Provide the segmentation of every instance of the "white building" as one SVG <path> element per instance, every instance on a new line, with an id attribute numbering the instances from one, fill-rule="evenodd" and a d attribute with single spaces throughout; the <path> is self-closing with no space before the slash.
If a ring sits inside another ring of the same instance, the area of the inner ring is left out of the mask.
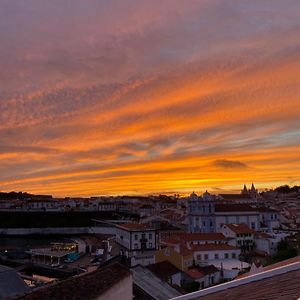
<path id="1" fill-rule="evenodd" d="M 154 251 L 158 248 L 157 241 L 156 230 L 148 227 L 142 224 L 134 223 L 125 223 L 127 224 L 118 225 L 116 228 L 116 241 L 120 247 L 120 254 L 126 256 L 129 261 L 131 266 L 134 266 L 138 264 L 145 265 L 154 264 Z"/>
<path id="2" fill-rule="evenodd" d="M 215 196 L 205 192 L 202 197 L 198 197 L 195 193 L 191 194 L 188 201 L 188 208 L 189 230 L 191 232 L 220 232 L 223 225 L 231 223 L 240 224 L 245 223 L 251 228 L 255 230 L 259 230 L 260 226 L 260 215 L 257 209 L 248 204 L 226 204 L 217 202 Z"/>
<path id="3" fill-rule="evenodd" d="M 255 231 L 250 228 L 245 224 L 224 224 L 222 227 L 221 231 L 224 235 L 225 236 L 229 238 L 233 238 L 235 241 L 235 246 L 240 248 L 243 251 L 250 251 L 254 249 L 254 237 Z"/>

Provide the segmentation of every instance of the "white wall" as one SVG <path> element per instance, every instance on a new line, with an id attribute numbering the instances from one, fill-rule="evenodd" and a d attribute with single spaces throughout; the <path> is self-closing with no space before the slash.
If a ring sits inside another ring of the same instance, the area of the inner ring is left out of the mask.
<path id="1" fill-rule="evenodd" d="M 114 285 L 103 294 L 100 296 L 95 299 L 97 300 L 132 300 L 133 298 L 133 290 L 132 292 L 133 283 L 132 276 L 130 275 L 118 283 Z"/>

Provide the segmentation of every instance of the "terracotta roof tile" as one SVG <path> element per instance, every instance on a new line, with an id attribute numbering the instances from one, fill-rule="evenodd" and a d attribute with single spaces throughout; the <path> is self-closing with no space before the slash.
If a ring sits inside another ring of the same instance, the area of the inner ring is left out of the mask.
<path id="1" fill-rule="evenodd" d="M 239 250 L 239 249 L 233 246 L 226 244 L 221 244 L 207 243 L 209 244 L 197 245 L 191 245 L 191 249 L 194 251 L 204 251 L 225 250 Z"/>
<path id="2" fill-rule="evenodd" d="M 225 224 L 225 226 L 226 226 L 231 230 L 237 234 L 254 234 L 255 232 L 254 230 L 250 228 L 247 224 L 241 223 L 243 224 Z"/>

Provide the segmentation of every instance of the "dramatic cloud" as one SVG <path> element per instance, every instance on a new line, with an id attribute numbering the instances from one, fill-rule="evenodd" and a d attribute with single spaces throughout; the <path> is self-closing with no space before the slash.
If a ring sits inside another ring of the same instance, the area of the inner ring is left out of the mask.
<path id="1" fill-rule="evenodd" d="M 214 166 L 226 169 L 244 169 L 248 167 L 246 164 L 239 161 L 223 160 L 217 160 L 213 162 L 213 166 Z"/>
<path id="2" fill-rule="evenodd" d="M 186 193 L 192 190 L 209 190 L 239 189 L 243 183 L 256 182 L 258 187 L 269 187 L 286 182 L 300 183 L 300 25 L 300 4 L 298 0 L 255 0 L 251 1 L 203 0 L 178 1 L 160 0 L 147 1 L 65 0 L 2 0 L 0 7 L 0 190 L 23 190 L 39 193 L 52 193 L 56 195 L 90 195 L 128 193 L 147 193 L 165 191 Z"/>

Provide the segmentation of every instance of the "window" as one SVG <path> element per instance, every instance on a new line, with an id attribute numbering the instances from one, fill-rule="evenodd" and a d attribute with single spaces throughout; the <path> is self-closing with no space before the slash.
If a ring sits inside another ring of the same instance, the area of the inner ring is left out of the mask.
<path id="1" fill-rule="evenodd" d="M 152 234 L 150 232 L 149 237 L 149 239 L 152 239 Z"/>
<path id="2" fill-rule="evenodd" d="M 205 254 L 204 257 L 205 260 L 208 260 L 209 259 L 208 254 Z"/>
<path id="3" fill-rule="evenodd" d="M 211 219 L 210 221 L 210 227 L 214 226 L 213 225 L 213 223 Z"/>
<path id="4" fill-rule="evenodd" d="M 232 253 L 232 258 L 235 259 L 236 257 L 236 253 Z"/>
<path id="5" fill-rule="evenodd" d="M 225 259 L 228 259 L 229 258 L 229 254 L 227 253 L 225 253 Z"/>
<path id="6" fill-rule="evenodd" d="M 204 220 L 203 223 L 204 228 L 206 225 Z"/>
<path id="7" fill-rule="evenodd" d="M 215 253 L 217 254 L 214 255 L 215 259 L 219 259 L 219 254 Z"/>
<path id="8" fill-rule="evenodd" d="M 255 229 L 255 222 L 251 222 L 251 228 L 254 229 Z"/>
<path id="9" fill-rule="evenodd" d="M 138 244 L 136 242 L 134 245 L 134 249 L 138 249 Z"/>
<path id="10" fill-rule="evenodd" d="M 164 251 L 164 255 L 166 256 L 170 256 L 170 249 L 169 248 L 165 248 Z"/>
<path id="11" fill-rule="evenodd" d="M 202 258 L 201 254 L 198 254 L 197 256 L 197 260 L 201 260 Z"/>
<path id="12" fill-rule="evenodd" d="M 139 235 L 135 234 L 134 239 L 137 240 L 138 240 L 138 236 Z"/>
<path id="13" fill-rule="evenodd" d="M 142 239 L 145 239 L 145 234 L 143 232 L 142 237 Z"/>
<path id="14" fill-rule="evenodd" d="M 149 248 L 152 248 L 153 247 L 151 241 L 149 244 Z"/>

